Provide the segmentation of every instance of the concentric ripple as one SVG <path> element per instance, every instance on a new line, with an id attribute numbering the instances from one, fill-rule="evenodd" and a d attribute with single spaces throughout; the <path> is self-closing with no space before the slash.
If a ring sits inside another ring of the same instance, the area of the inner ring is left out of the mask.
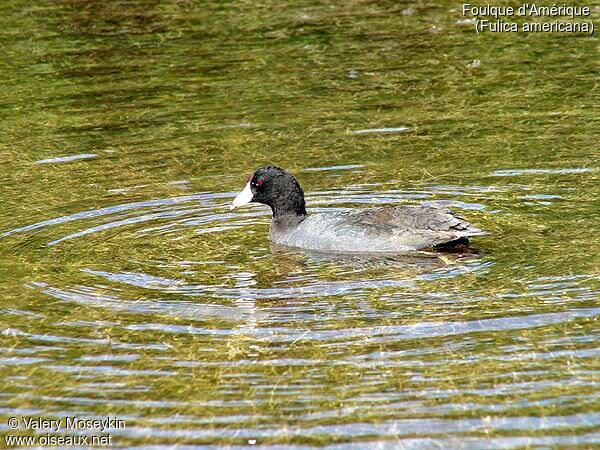
<path id="1" fill-rule="evenodd" d="M 150 434 L 160 442 L 289 442 L 317 442 L 324 436 L 339 436 L 343 440 L 362 440 L 377 448 L 433 448 L 449 437 L 463 448 L 477 448 L 484 442 L 493 449 L 531 445 L 596 442 L 597 414 L 559 412 L 594 400 L 588 394 L 598 386 L 585 367 L 599 357 L 593 340 L 576 333 L 565 339 L 563 329 L 584 329 L 600 315 L 597 305 L 598 283 L 585 275 L 545 276 L 519 279 L 519 289 L 509 283 L 490 291 L 485 284 L 502 263 L 493 255 L 445 256 L 421 254 L 376 257 L 308 254 L 298 250 L 270 247 L 266 238 L 268 211 L 260 206 L 231 214 L 226 206 L 234 192 L 197 194 L 122 204 L 79 212 L 4 231 L 3 240 L 33 234 L 48 247 L 82 253 L 67 276 L 41 276 L 27 284 L 37 302 L 12 308 L 13 317 L 37 316 L 49 324 L 42 334 L 27 320 L 2 330 L 11 344 L 3 349 L 2 367 L 43 367 L 49 377 L 62 383 L 51 395 L 32 389 L 28 377 L 10 376 L 17 396 L 4 398 L 4 411 L 16 412 L 12 398 L 35 403 L 43 410 L 60 401 L 62 414 L 84 414 L 118 405 L 128 423 L 127 430 L 112 430 L 133 443 Z M 490 202 L 501 202 L 521 186 L 487 188 L 434 185 L 408 190 L 356 185 L 344 189 L 313 192 L 307 197 L 316 212 L 352 206 L 418 201 L 441 203 L 467 211 L 503 213 L 486 205 Z M 143 258 L 139 249 L 158 239 L 174 243 L 158 258 Z M 115 242 L 110 255 L 84 253 L 87 246 Z M 526 404 L 553 412 L 542 419 L 521 415 Z M 509 431 L 525 437 L 482 439 L 481 433 L 501 435 Z M 282 427 L 278 415 L 283 410 L 294 425 Z M 564 372 L 547 370 L 550 363 L 572 367 Z M 530 335 L 543 337 L 543 346 L 523 337 Z M 577 430 L 577 437 L 560 434 L 563 429 Z M 177 395 L 164 397 L 176 385 Z M 65 359 L 66 348 L 75 354 Z"/>

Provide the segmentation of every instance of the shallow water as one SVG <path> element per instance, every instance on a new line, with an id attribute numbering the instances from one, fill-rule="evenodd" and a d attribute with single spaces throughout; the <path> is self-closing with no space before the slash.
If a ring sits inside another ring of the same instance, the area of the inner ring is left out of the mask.
<path id="1" fill-rule="evenodd" d="M 7 426 L 8 417 L 119 417 L 127 426 L 111 430 L 115 446 L 163 448 L 227 444 L 252 448 L 444 448 L 589 448 L 600 445 L 599 259 L 598 38 L 566 34 L 476 35 L 452 3 L 365 2 L 288 4 L 150 1 L 64 2 L 9 2 L 2 5 L 3 65 L 0 225 L 1 277 L 0 434 L 18 434 Z M 269 211 L 257 204 L 231 213 L 227 207 L 254 167 L 273 163 L 293 171 L 305 189 L 310 212 L 427 201 L 450 206 L 491 234 L 474 240 L 478 253 L 467 256 L 406 255 L 381 257 L 319 255 L 270 246 L 267 237 Z"/>

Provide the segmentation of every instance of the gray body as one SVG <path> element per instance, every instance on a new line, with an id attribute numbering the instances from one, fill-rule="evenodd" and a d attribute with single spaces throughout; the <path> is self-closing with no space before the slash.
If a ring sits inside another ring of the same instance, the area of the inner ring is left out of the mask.
<path id="1" fill-rule="evenodd" d="M 403 205 L 392 207 L 372 208 L 361 210 L 352 210 L 303 216 L 285 215 L 272 218 L 269 237 L 274 243 L 310 250 L 328 252 L 355 252 L 360 253 L 383 252 L 400 252 L 430 249 L 435 246 L 486 233 L 470 224 L 460 216 L 443 207 Z"/>

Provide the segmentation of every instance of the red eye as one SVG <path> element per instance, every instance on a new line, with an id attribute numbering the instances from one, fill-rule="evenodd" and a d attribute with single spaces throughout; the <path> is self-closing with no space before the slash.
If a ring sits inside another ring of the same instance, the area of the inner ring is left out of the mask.
<path id="1" fill-rule="evenodd" d="M 261 187 L 263 185 L 264 181 L 263 179 L 258 179 L 256 182 L 256 186 L 259 187 Z"/>

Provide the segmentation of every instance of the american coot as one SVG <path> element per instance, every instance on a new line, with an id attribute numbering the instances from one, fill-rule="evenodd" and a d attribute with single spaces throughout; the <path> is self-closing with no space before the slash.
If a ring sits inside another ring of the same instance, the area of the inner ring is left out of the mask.
<path id="1" fill-rule="evenodd" d="M 271 208 L 273 215 L 270 226 L 269 238 L 275 243 L 309 250 L 329 252 L 358 252 L 362 253 L 381 252 L 399 252 L 430 249 L 448 249 L 457 244 L 465 244 L 471 236 L 487 234 L 446 208 L 420 205 L 404 205 L 308 215 L 305 208 L 304 193 L 294 176 L 279 167 L 268 166 L 260 168 L 248 179 L 248 183 L 232 202 L 230 209 L 234 209 L 250 202 L 255 202 L 267 205 Z"/>

